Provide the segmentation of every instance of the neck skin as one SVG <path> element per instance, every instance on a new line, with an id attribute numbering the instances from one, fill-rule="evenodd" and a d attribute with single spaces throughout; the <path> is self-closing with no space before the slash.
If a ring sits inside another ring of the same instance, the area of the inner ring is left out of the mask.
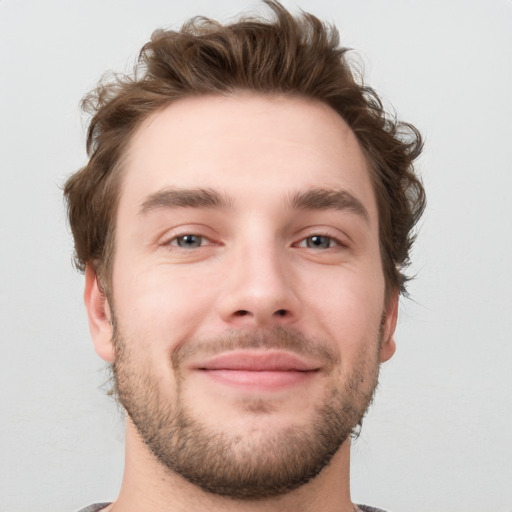
<path id="1" fill-rule="evenodd" d="M 125 470 L 119 498 L 103 512 L 187 512 L 194 511 L 225 512 L 292 512 L 309 512 L 315 510 L 321 510 L 325 512 L 353 512 L 355 508 L 350 499 L 349 478 L 350 450 L 350 442 L 346 441 L 337 452 L 329 465 L 311 482 L 285 495 L 264 500 L 242 502 L 207 493 L 176 474 L 172 474 L 157 462 L 139 436 L 133 424 L 127 419 L 126 451 Z"/>

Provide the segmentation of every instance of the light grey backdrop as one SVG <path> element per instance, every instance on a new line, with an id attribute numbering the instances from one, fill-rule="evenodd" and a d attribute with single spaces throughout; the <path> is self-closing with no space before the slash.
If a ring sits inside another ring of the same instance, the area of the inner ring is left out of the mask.
<path id="1" fill-rule="evenodd" d="M 403 0 L 305 0 L 284 2 L 290 9 L 299 6 L 339 25 L 344 45 L 358 49 L 369 81 L 397 109 L 400 116 L 416 124 L 426 136 L 426 151 L 420 162 L 430 201 L 414 256 L 417 279 L 411 286 L 413 300 L 402 303 L 395 358 L 383 367 L 380 390 L 353 451 L 353 499 L 397 511 L 512 511 L 512 171 L 511 87 L 512 77 L 512 0 L 445 0 L 415 2 Z M 179 24 L 196 13 L 227 19 L 246 7 L 253 11 L 261 8 L 255 1 L 89 0 L 0 0 L 0 509 L 12 512 L 69 512 L 96 500 L 114 499 L 120 483 L 123 463 L 123 430 L 119 412 L 99 388 L 105 378 L 102 363 L 92 351 L 82 300 L 83 278 L 70 267 L 72 244 L 66 225 L 60 187 L 68 175 L 85 163 L 84 124 L 78 110 L 78 102 L 106 69 L 127 70 L 154 28 Z"/>

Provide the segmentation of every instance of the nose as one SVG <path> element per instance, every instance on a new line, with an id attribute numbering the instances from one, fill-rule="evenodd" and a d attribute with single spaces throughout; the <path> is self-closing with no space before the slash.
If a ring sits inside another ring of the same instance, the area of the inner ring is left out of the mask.
<path id="1" fill-rule="evenodd" d="M 297 285 L 291 263 L 288 259 L 285 251 L 280 251 L 275 248 L 268 248 L 261 250 L 247 247 L 231 258 L 227 265 L 226 276 L 218 297 L 218 306 L 221 319 L 232 327 L 269 327 L 277 325 L 284 326 L 296 322 L 300 316 L 301 301 L 296 293 Z"/>

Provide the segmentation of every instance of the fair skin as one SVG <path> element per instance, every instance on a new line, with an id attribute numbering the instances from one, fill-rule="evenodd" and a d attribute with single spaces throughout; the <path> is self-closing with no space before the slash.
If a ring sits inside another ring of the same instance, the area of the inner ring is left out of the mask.
<path id="1" fill-rule="evenodd" d="M 365 159 L 353 133 L 334 111 L 322 104 L 305 100 L 243 93 L 236 96 L 190 98 L 176 102 L 146 119 L 133 137 L 127 154 L 117 216 L 111 302 L 105 299 L 91 266 L 87 267 L 85 298 L 95 350 L 105 361 L 114 362 L 119 355 L 113 347 L 112 308 L 130 361 L 125 367 L 149 375 L 160 403 L 172 410 L 182 404 L 208 431 L 219 432 L 237 441 L 233 452 L 247 456 L 265 449 L 271 436 L 307 427 L 331 390 L 344 390 L 351 374 L 358 370 L 359 396 L 370 396 L 377 366 L 391 357 L 395 349 L 393 337 L 397 314 L 397 293 L 386 294 L 379 247 L 377 207 Z M 130 417 L 127 421 L 125 473 L 120 495 L 109 510 L 117 512 L 246 511 L 304 511 L 348 512 L 353 510 L 349 488 L 350 440 L 346 440 L 314 479 L 288 492 L 263 499 L 238 500 L 206 491 L 160 464 L 143 441 Z M 298 348 L 232 348 L 218 354 L 207 343 L 229 332 L 266 335 L 276 327 L 297 332 L 335 356 L 337 364 L 330 367 L 315 349 L 305 354 Z M 330 205 L 319 205 L 318 190 L 332 192 Z M 177 367 L 172 356 L 185 349 L 182 366 Z"/>

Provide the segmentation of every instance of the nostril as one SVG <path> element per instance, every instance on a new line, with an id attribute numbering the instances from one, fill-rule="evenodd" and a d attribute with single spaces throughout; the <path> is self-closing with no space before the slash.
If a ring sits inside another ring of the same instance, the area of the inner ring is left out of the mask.
<path id="1" fill-rule="evenodd" d="M 246 310 L 239 310 L 235 312 L 235 316 L 245 316 L 249 314 L 250 313 Z"/>
<path id="2" fill-rule="evenodd" d="M 284 309 L 280 309 L 275 312 L 275 315 L 280 316 L 285 316 L 287 315 L 287 311 Z"/>

